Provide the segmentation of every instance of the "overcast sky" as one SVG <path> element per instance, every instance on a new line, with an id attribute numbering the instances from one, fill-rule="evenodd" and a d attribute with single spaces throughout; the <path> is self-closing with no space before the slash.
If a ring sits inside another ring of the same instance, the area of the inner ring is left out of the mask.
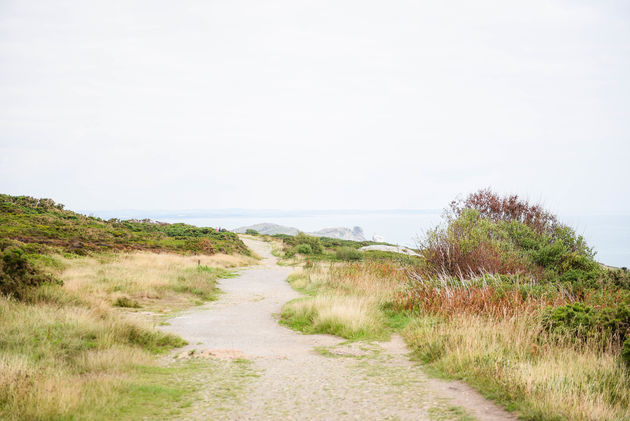
<path id="1" fill-rule="evenodd" d="M 72 209 L 166 209 L 227 208 L 331 209 L 442 208 L 455 196 L 489 185 L 500 191 L 517 193 L 562 212 L 630 212 L 630 1 L 466 1 L 260 1 L 0 1 L 0 192 L 53 198 Z"/>

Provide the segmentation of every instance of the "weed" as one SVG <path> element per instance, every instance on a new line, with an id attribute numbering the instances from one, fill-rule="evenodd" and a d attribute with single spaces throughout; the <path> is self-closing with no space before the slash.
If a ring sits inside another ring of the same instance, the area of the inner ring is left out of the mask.
<path id="1" fill-rule="evenodd" d="M 141 306 L 138 302 L 138 301 L 130 299 L 129 297 L 128 297 L 123 296 L 119 297 L 114 301 L 113 306 L 117 307 L 132 308 L 141 308 Z"/>

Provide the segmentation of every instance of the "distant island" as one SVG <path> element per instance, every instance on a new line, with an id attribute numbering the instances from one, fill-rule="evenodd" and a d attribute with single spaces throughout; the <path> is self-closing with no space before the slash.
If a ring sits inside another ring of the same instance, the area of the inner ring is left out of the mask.
<path id="1" fill-rule="evenodd" d="M 324 228 L 318 231 L 306 233 L 313 236 L 333 238 L 345 240 L 358 241 L 367 241 L 365 237 L 363 229 L 358 226 L 356 226 L 351 229 L 343 227 Z M 261 234 L 266 235 L 284 234 L 287 235 L 297 235 L 300 231 L 299 229 L 292 227 L 284 226 L 272 223 L 261 223 L 248 226 L 245 226 L 234 229 L 232 232 L 244 234 L 248 230 L 254 230 Z"/>

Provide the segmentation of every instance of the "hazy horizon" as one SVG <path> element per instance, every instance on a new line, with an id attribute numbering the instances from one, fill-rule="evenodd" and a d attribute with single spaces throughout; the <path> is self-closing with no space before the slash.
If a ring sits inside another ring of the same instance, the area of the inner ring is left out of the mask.
<path id="1" fill-rule="evenodd" d="M 274 223 L 295 228 L 307 232 L 313 232 L 324 228 L 361 226 L 368 241 L 374 235 L 383 236 L 387 242 L 413 247 L 427 229 L 433 228 L 442 222 L 442 210 L 436 209 L 401 210 L 370 210 L 364 211 L 355 209 L 335 210 L 290 210 L 217 209 L 213 210 L 184 210 L 174 211 L 144 210 L 84 211 L 82 212 L 107 219 L 112 218 L 148 218 L 168 223 L 181 222 L 199 226 L 234 229 L 259 223 Z M 627 239 L 630 238 L 630 213 L 605 213 L 577 214 L 558 214 L 559 220 L 575 229 L 579 235 L 583 235 L 589 245 L 597 251 L 596 258 L 603 263 L 619 267 L 623 266 L 630 267 L 630 244 Z"/>

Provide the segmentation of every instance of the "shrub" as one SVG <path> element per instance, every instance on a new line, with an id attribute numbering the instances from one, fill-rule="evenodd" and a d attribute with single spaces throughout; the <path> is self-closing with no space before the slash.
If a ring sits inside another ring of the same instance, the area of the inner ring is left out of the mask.
<path id="1" fill-rule="evenodd" d="M 246 229 L 246 230 L 245 234 L 252 235 L 256 236 L 260 234 L 259 233 L 257 230 L 253 229 Z"/>
<path id="2" fill-rule="evenodd" d="M 311 249 L 313 254 L 321 254 L 323 251 L 323 247 L 321 242 L 318 237 L 309 236 L 301 232 L 294 237 L 294 241 L 297 246 L 304 244 L 308 245 Z"/>
<path id="3" fill-rule="evenodd" d="M 481 217 L 488 219 L 494 222 L 503 221 L 516 221 L 526 225 L 539 233 L 552 231 L 558 223 L 557 218 L 537 204 L 530 204 L 528 201 L 521 199 L 516 195 L 502 197 L 487 188 L 478 191 L 467 196 L 467 198 L 462 200 L 455 200 L 450 203 L 450 216 L 456 218 L 460 216 L 465 210 L 470 209 L 477 211 Z"/>
<path id="4" fill-rule="evenodd" d="M 43 272 L 36 267 L 29 261 L 25 252 L 20 247 L 11 246 L 0 252 L 0 293 L 16 297 L 22 299 L 27 289 L 39 286 L 48 283 L 57 283 L 61 284 L 61 281 L 57 280 L 50 275 Z"/>
<path id="5" fill-rule="evenodd" d="M 305 243 L 301 244 L 298 244 L 295 250 L 296 250 L 297 253 L 308 255 L 306 254 L 311 254 L 314 252 L 309 244 L 303 244 Z"/>
<path id="6" fill-rule="evenodd" d="M 348 247 L 341 247 L 336 250 L 335 255 L 337 259 L 350 261 L 351 260 L 361 260 L 363 256 L 362 252 L 356 249 Z"/>
<path id="7" fill-rule="evenodd" d="M 295 256 L 295 250 L 292 248 L 288 248 L 285 252 L 285 258 L 290 258 Z"/>
<path id="8" fill-rule="evenodd" d="M 596 309 L 581 303 L 575 303 L 557 307 L 550 307 L 544 311 L 542 320 L 546 331 L 556 333 L 583 340 L 591 338 L 609 340 L 620 343 L 624 342 L 630 333 L 630 308 L 624 303 L 614 307 L 605 307 L 601 309 Z"/>
<path id="9" fill-rule="evenodd" d="M 462 279 L 488 274 L 526 274 L 538 281 L 558 279 L 571 283 L 592 284 L 601 277 L 603 272 L 598 263 L 594 261 L 594 252 L 574 230 L 559 223 L 555 216 L 540 207 L 521 200 L 516 196 L 501 197 L 486 189 L 470 195 L 467 199 L 453 202 L 445 215 L 445 224 L 428 231 L 421 243 L 420 252 L 425 262 L 423 276 L 452 276 Z"/>

